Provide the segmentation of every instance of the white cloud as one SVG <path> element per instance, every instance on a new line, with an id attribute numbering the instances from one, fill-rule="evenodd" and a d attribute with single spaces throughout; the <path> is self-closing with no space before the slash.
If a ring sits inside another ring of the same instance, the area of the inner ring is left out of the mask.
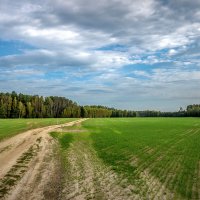
<path id="1" fill-rule="evenodd" d="M 121 106 L 125 102 L 128 108 L 134 105 L 139 106 L 142 101 L 147 103 L 157 99 L 185 99 L 183 103 L 189 102 L 186 97 L 185 90 L 188 90 L 187 94 L 196 101 L 199 97 L 196 92 L 200 84 L 200 64 L 199 59 L 200 41 L 199 2 L 194 0 L 189 1 L 125 0 L 96 1 L 90 0 L 56 0 L 34 1 L 28 0 L 24 1 L 0 0 L 0 40 L 21 41 L 34 47 L 33 49 L 21 50 L 21 54 L 14 54 L 6 56 L 0 56 L 0 73 L 1 89 L 6 91 L 10 88 L 22 91 L 25 84 L 28 91 L 44 94 L 50 92 L 44 88 L 52 88 L 51 93 L 62 95 L 65 91 L 74 99 L 82 99 L 83 103 L 91 101 L 91 95 L 96 96 L 94 103 L 103 103 Z M 47 73 L 56 72 L 63 73 L 63 77 L 54 77 L 49 84 Z M 75 93 L 66 83 L 66 80 L 77 89 Z M 178 106 L 177 100 L 172 107 Z M 143 69 L 144 64 L 148 69 Z M 131 69 L 126 68 L 127 64 Z M 118 44 L 119 48 L 115 48 Z"/>
<path id="2" fill-rule="evenodd" d="M 178 52 L 174 49 L 170 49 L 168 53 L 170 57 L 171 56 L 178 54 L 176 53 Z"/>

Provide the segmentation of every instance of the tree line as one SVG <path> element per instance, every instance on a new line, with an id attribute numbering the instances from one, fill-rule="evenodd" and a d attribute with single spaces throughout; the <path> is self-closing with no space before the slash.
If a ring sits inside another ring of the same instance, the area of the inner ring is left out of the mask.
<path id="1" fill-rule="evenodd" d="M 136 117 L 136 112 L 134 111 L 127 110 L 123 110 L 112 108 L 107 107 L 99 105 L 98 106 L 94 105 L 90 106 L 85 106 L 81 108 L 84 109 L 85 114 L 86 116 L 91 118 L 94 117 Z"/>
<path id="2" fill-rule="evenodd" d="M 71 118 L 90 117 L 88 118 L 105 117 L 200 117 L 200 104 L 187 105 L 186 111 L 181 108 L 176 112 L 163 112 L 151 110 L 139 111 L 122 110 L 103 106 L 99 105 L 98 106 L 94 105 L 90 106 L 81 106 L 71 100 L 64 97 L 52 96 L 45 97 L 37 95 L 30 95 L 18 94 L 14 91 L 11 93 L 0 93 L 0 118 L 60 118 L 62 117 Z"/>
<path id="3" fill-rule="evenodd" d="M 188 105 L 186 110 L 187 112 L 186 111 L 187 116 L 200 117 L 200 104 L 195 104 L 191 105 Z"/>
<path id="4" fill-rule="evenodd" d="M 53 117 L 62 118 L 60 117 L 73 118 L 88 117 L 92 118 L 99 117 L 135 117 L 137 112 L 124 110 L 119 110 L 102 106 L 81 106 L 71 100 L 64 97 L 52 96 L 45 97 L 37 95 L 30 95 L 18 94 L 14 91 L 11 93 L 0 93 L 0 118 L 55 118 Z"/>
<path id="5" fill-rule="evenodd" d="M 185 109 L 184 111 L 182 107 L 180 107 L 179 111 L 173 112 L 169 112 L 153 111 L 149 110 L 143 111 L 137 111 L 136 113 L 137 117 L 200 117 L 200 104 L 192 104 L 194 105 L 189 105 L 186 107 L 186 111 Z"/>

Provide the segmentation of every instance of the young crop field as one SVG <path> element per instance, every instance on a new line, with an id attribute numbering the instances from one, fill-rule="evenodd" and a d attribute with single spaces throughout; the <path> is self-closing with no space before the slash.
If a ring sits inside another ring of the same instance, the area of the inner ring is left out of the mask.
<path id="1" fill-rule="evenodd" d="M 40 118 L 36 119 L 36 118 L 34 119 L 0 119 L 0 141 L 5 138 L 7 138 L 16 135 L 16 134 L 30 129 L 47 126 L 56 124 L 60 124 L 68 122 L 75 120 L 76 119 L 68 118 Z"/>
<path id="2" fill-rule="evenodd" d="M 133 192 L 145 198 L 153 199 L 155 198 L 164 199 L 165 196 L 168 199 L 200 199 L 200 120 L 196 118 L 135 118 L 133 119 L 95 119 L 89 120 L 84 123 L 84 127 L 90 131 L 94 147 L 101 159 L 115 171 L 126 179 L 127 179 L 130 184 L 135 186 Z"/>

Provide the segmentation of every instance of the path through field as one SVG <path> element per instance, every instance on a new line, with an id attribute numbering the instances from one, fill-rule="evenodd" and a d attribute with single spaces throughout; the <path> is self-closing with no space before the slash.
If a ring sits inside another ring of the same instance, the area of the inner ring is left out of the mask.
<path id="1" fill-rule="evenodd" d="M 86 119 L 81 119 L 75 121 L 60 125 L 54 125 L 46 127 L 34 129 L 17 135 L 0 143 L 0 199 L 41 199 L 55 199 L 56 193 L 59 193 L 59 183 L 56 181 L 59 181 L 59 163 L 56 159 L 56 151 L 55 142 L 52 138 L 48 133 L 64 126 L 71 126 L 77 123 L 80 123 Z M 49 195 L 48 198 L 45 198 L 45 195 Z"/>

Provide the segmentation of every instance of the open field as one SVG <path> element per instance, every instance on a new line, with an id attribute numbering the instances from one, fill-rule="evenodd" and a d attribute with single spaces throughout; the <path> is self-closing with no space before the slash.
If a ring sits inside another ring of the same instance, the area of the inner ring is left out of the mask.
<path id="1" fill-rule="evenodd" d="M 66 140 L 71 143 L 66 145 L 68 148 L 61 151 L 65 158 L 65 163 L 66 179 L 64 182 L 70 184 L 63 187 L 67 188 L 63 195 L 63 199 L 77 199 L 75 198 L 85 199 L 89 198 L 94 199 L 172 199 L 200 199 L 200 120 L 197 118 L 126 118 L 122 119 L 91 119 L 84 122 L 82 127 L 78 126 L 74 126 L 69 129 L 63 130 L 63 134 L 57 134 L 61 147 Z M 52 134 L 56 137 L 56 133 Z"/>
<path id="2" fill-rule="evenodd" d="M 168 199 L 200 199 L 200 120 L 196 118 L 137 118 L 135 119 L 93 119 L 95 120 L 85 122 L 84 127 L 90 130 L 95 150 L 96 150 L 100 158 L 116 172 L 126 178 L 130 184 L 135 186 L 134 191 L 133 192 L 138 194 L 141 198 L 146 196 L 151 199 L 157 198 L 164 199 L 164 197 Z"/>
<path id="3" fill-rule="evenodd" d="M 5 149 L 0 155 L 0 159 L 6 155 L 7 163 L 0 162 L 2 166 L 0 173 L 1 177 L 0 194 L 8 200 L 23 199 L 89 199 L 106 199 L 121 200 L 144 199 L 169 200 L 200 199 L 200 120 L 197 118 L 127 118 L 105 119 L 89 119 L 85 121 L 80 120 L 63 125 L 56 125 L 46 128 L 35 129 L 36 131 L 28 131 L 22 134 L 17 135 L 0 143 L 1 148 L 6 143 Z M 21 144 L 20 153 L 18 148 Z"/>
<path id="4" fill-rule="evenodd" d="M 38 119 L 0 119 L 0 141 L 5 138 L 7 138 L 15 135 L 18 133 L 26 131 L 30 129 L 47 126 L 56 124 L 60 124 L 68 122 L 75 120 L 76 119 L 68 118 L 45 118 L 41 119 L 42 118 Z"/>

